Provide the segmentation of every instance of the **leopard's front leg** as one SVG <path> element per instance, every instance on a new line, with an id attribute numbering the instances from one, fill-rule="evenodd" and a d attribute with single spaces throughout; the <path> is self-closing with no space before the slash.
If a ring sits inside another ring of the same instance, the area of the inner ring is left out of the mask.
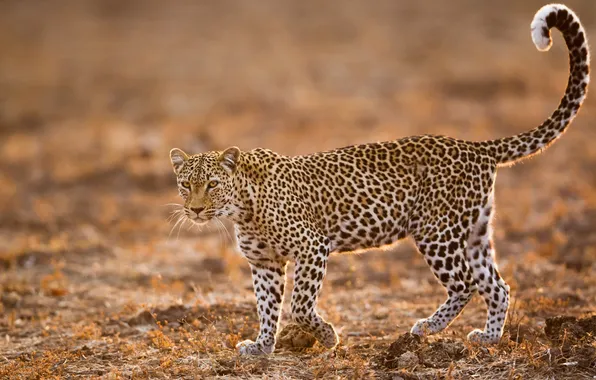
<path id="1" fill-rule="evenodd" d="M 255 342 L 248 340 L 239 343 L 236 347 L 239 353 L 243 355 L 261 355 L 270 354 L 275 350 L 276 335 L 279 323 L 284 293 L 286 264 L 270 260 L 252 261 L 250 264 L 252 272 L 253 286 L 257 302 L 257 308 L 260 324 L 260 332 Z"/>
<path id="2" fill-rule="evenodd" d="M 328 258 L 329 254 L 328 239 L 324 237 L 318 237 L 318 244 L 314 244 L 305 251 L 297 254 L 296 259 L 294 285 L 291 302 L 291 306 L 292 320 L 299 325 L 305 330 L 309 332 L 326 348 L 333 348 L 338 344 L 339 339 L 332 325 L 324 320 L 316 311 L 317 301 L 326 272 Z"/>

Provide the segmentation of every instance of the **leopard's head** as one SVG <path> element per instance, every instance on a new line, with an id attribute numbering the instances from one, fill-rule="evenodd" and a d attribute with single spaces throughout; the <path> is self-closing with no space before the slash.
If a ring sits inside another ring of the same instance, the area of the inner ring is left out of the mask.
<path id="1" fill-rule="evenodd" d="M 234 177 L 237 171 L 240 158 L 240 150 L 236 147 L 231 147 L 222 152 L 211 152 L 189 155 L 179 149 L 175 148 L 170 151 L 170 157 L 174 172 L 176 174 L 179 193 L 184 200 L 184 215 L 197 224 L 203 224 L 214 218 L 221 217 L 232 217 L 239 211 L 234 203 Z"/>

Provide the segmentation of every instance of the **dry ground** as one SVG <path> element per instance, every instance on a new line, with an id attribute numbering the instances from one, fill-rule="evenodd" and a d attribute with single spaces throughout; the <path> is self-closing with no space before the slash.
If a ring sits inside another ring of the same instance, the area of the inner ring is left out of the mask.
<path id="1" fill-rule="evenodd" d="M 286 154 L 302 154 L 351 144 L 425 133 L 440 133 L 468 139 L 494 138 L 517 133 L 540 123 L 556 105 L 566 83 L 567 58 L 559 35 L 550 54 L 538 54 L 530 41 L 529 22 L 543 1 L 428 1 L 223 1 L 214 2 L 102 1 L 26 2 L 14 0 L 0 3 L 0 378 L 98 377 L 111 378 L 371 378 L 570 378 L 594 378 L 596 371 L 596 274 L 596 97 L 590 97 L 569 133 L 542 156 L 498 173 L 496 240 L 501 271 L 512 287 L 513 300 L 505 335 L 498 347 L 483 349 L 468 346 L 463 337 L 473 328 L 484 325 L 485 307 L 477 297 L 446 333 L 421 341 L 405 333 L 417 319 L 428 315 L 443 301 L 444 293 L 408 240 L 388 250 L 332 258 L 320 305 L 321 312 L 338 328 L 342 344 L 332 353 L 287 329 L 280 349 L 268 358 L 239 358 L 233 348 L 238 339 L 255 338 L 258 328 L 248 266 L 234 251 L 231 235 L 217 225 L 202 231 L 170 230 L 168 203 L 178 202 L 167 153 L 174 145 L 195 152 L 235 145 L 247 150 L 261 145 Z M 570 0 L 592 37 L 596 38 L 596 1 Z"/>

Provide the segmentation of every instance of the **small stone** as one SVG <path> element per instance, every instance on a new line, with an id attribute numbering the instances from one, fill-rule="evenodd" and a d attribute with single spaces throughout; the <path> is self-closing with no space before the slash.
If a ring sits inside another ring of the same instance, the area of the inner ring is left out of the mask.
<path id="1" fill-rule="evenodd" d="M 407 351 L 400 356 L 398 360 L 398 367 L 403 368 L 412 368 L 419 364 L 419 360 L 417 355 L 411 351 Z"/>
<path id="2" fill-rule="evenodd" d="M 388 318 L 389 314 L 388 312 L 384 311 L 378 311 L 373 314 L 373 318 L 377 320 L 383 320 Z"/>
<path id="3" fill-rule="evenodd" d="M 15 292 L 9 292 L 11 293 L 6 293 L 2 295 L 2 302 L 6 307 L 11 308 L 17 307 L 20 303 L 22 299 L 20 295 Z"/>
<path id="4" fill-rule="evenodd" d="M 129 326 L 150 325 L 155 324 L 155 319 L 153 315 L 148 310 L 144 310 L 134 317 L 130 318 L 127 322 Z"/>

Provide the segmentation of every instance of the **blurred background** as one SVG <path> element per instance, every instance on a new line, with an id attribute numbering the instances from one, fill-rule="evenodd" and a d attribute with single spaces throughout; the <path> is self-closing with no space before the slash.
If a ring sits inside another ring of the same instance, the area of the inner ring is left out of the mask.
<path id="1" fill-rule="evenodd" d="M 388 140 L 415 134 L 445 134 L 464 139 L 490 139 L 517 133 L 539 124 L 555 108 L 566 83 L 567 61 L 564 44 L 558 34 L 552 52 L 539 54 L 530 41 L 528 24 L 542 1 L 504 2 L 498 7 L 475 1 L 419 3 L 389 0 L 370 3 L 363 1 L 263 1 L 258 3 L 228 0 L 215 2 L 178 1 L 167 6 L 159 1 L 2 1 L 0 16 L 0 103 L 1 227 L 22 231 L 48 228 L 48 222 L 65 227 L 81 223 L 110 227 L 128 218 L 141 222 L 163 214 L 157 205 L 135 199 L 143 195 L 176 195 L 167 152 L 176 146 L 194 153 L 237 145 L 246 150 L 264 146 L 285 154 L 301 154 L 369 141 Z M 499 195 L 501 209 L 527 207 L 544 216 L 549 207 L 531 205 L 539 199 L 512 202 L 502 191 L 524 192 L 551 186 L 558 191 L 566 190 L 565 198 L 588 196 L 594 185 L 593 154 L 588 148 L 596 133 L 591 126 L 593 102 L 590 97 L 570 133 L 545 156 L 503 173 Z M 581 17 L 590 34 L 596 12 L 596 3 L 588 0 L 568 2 Z M 560 194 L 541 191 L 550 206 L 557 202 Z M 516 216 L 512 222 L 525 224 Z"/>
<path id="2" fill-rule="evenodd" d="M 202 231 L 171 230 L 169 203 L 179 202 L 167 152 L 174 146 L 195 153 L 236 145 L 245 150 L 263 146 L 287 155 L 304 154 L 348 145 L 421 134 L 445 134 L 459 139 L 484 140 L 516 134 L 540 124 L 557 105 L 567 82 L 568 65 L 565 44 L 557 32 L 551 52 L 540 54 L 530 40 L 530 21 L 544 0 L 484 2 L 472 0 L 432 1 L 363 0 L 303 1 L 183 1 L 131 0 L 9 1 L 0 1 L 0 289 L 5 310 L 19 309 L 2 317 L 0 327 L 25 329 L 26 321 L 44 321 L 44 326 L 60 326 L 84 316 L 121 310 L 122 305 L 167 305 L 178 300 L 250 300 L 250 276 L 245 263 L 233 251 L 229 233 L 215 226 Z M 496 239 L 501 267 L 521 301 L 534 299 L 537 291 L 579 313 L 592 310 L 596 295 L 590 275 L 596 268 L 596 149 L 596 97 L 589 97 L 569 132 L 543 155 L 498 173 Z M 367 257 L 353 256 L 333 259 L 327 294 L 335 287 L 359 288 L 358 300 L 379 292 L 396 302 L 415 302 L 415 316 L 407 303 L 384 325 L 404 328 L 422 314 L 433 312 L 443 293 L 409 243 Z M 589 36 L 596 36 L 596 1 L 570 0 L 566 2 L 581 18 Z M 330 318 L 346 325 L 339 311 L 352 307 L 350 298 L 324 298 Z M 483 306 L 479 300 L 465 323 L 483 323 Z M 55 307 L 67 301 L 63 314 Z"/>

